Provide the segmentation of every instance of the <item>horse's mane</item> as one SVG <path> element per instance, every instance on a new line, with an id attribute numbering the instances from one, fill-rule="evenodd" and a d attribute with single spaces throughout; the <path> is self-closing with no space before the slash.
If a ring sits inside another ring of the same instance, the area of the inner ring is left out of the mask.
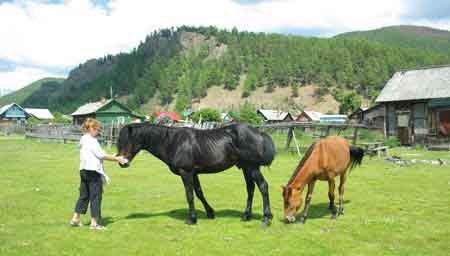
<path id="1" fill-rule="evenodd" d="M 200 129 L 189 127 L 180 127 L 168 126 L 159 124 L 143 123 L 135 123 L 124 126 L 123 132 L 126 138 L 130 136 L 128 128 L 137 128 L 133 130 L 133 136 L 147 141 L 149 134 L 153 134 L 153 137 L 156 138 L 162 139 L 162 138 L 166 139 L 170 137 L 174 134 L 183 131 L 188 131 L 196 133 L 201 133 L 203 136 L 200 137 L 200 141 L 205 142 L 209 144 L 211 143 L 215 144 L 217 139 L 218 140 L 224 136 L 229 136 L 229 133 L 223 131 L 230 128 L 234 128 L 238 123 L 234 123 L 228 124 L 224 126 L 211 129 Z M 121 141 L 119 136 L 118 144 L 122 147 L 125 141 Z M 156 134 L 160 136 L 155 137 Z M 211 147 L 215 147 L 212 144 Z"/>
<path id="2" fill-rule="evenodd" d="M 313 143 L 307 150 L 305 153 L 305 154 L 298 165 L 288 182 L 288 185 L 295 179 L 300 171 L 304 165 L 306 161 L 311 155 L 315 147 L 316 143 Z"/>

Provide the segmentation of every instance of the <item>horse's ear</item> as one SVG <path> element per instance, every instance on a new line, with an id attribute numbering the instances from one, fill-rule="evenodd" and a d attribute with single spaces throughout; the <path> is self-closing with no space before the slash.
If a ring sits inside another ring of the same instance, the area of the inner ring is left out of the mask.
<path id="1" fill-rule="evenodd" d="M 286 187 L 283 185 L 281 185 L 282 190 L 285 191 Z"/>
<path id="2" fill-rule="evenodd" d="M 292 187 L 287 187 L 288 196 L 290 196 L 292 193 Z"/>

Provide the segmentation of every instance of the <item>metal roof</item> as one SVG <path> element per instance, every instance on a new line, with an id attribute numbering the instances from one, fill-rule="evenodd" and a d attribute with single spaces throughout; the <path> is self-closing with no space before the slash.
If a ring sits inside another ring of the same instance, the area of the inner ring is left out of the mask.
<path id="1" fill-rule="evenodd" d="M 395 73 L 392 78 L 388 81 L 376 100 L 376 102 L 383 102 L 426 99 L 441 98 L 450 97 L 450 65 L 442 66 L 401 71 Z"/>
<path id="2" fill-rule="evenodd" d="M 167 112 L 161 111 L 159 112 L 155 112 L 155 115 L 157 119 L 163 118 L 167 117 L 175 121 L 180 121 L 181 119 L 178 115 L 177 113 L 173 112 Z"/>
<path id="3" fill-rule="evenodd" d="M 320 112 L 312 111 L 304 110 L 303 112 L 308 116 L 314 121 L 319 121 L 321 116 L 325 115 L 324 114 Z"/>
<path id="4" fill-rule="evenodd" d="M 31 108 L 25 108 L 25 111 L 35 117 L 42 120 L 47 120 L 54 119 L 54 117 L 51 112 L 47 109 Z"/>
<path id="5" fill-rule="evenodd" d="M 7 111 L 13 104 L 14 106 L 14 103 L 10 103 L 12 104 L 5 105 L 0 108 L 0 115 L 4 113 L 5 111 L 6 113 L 6 109 Z"/>
<path id="6" fill-rule="evenodd" d="M 96 102 L 88 103 L 79 107 L 76 111 L 71 114 L 72 116 L 83 115 L 91 114 L 96 112 L 101 108 L 106 105 L 110 103 L 114 99 L 108 99 L 110 100 L 105 100 Z"/>
<path id="7" fill-rule="evenodd" d="M 258 111 L 263 115 L 266 120 L 275 121 L 281 121 L 285 119 L 291 113 L 275 110 L 271 110 L 259 109 Z"/>
<path id="8" fill-rule="evenodd" d="M 15 103 L 10 103 L 12 104 L 4 105 L 4 106 L 0 108 L 0 115 L 1 115 L 14 105 L 18 107 L 20 109 L 27 115 L 29 116 L 29 114 L 19 105 Z"/>

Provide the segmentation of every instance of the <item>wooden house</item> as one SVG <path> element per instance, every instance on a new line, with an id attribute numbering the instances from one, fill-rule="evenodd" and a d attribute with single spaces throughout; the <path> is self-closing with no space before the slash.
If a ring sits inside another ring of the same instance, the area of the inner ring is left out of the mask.
<path id="1" fill-rule="evenodd" d="M 319 112 L 313 111 L 304 110 L 297 116 L 296 121 L 301 122 L 318 122 L 320 121 L 320 117 L 324 115 L 324 114 Z"/>
<path id="2" fill-rule="evenodd" d="M 289 122 L 294 120 L 292 116 L 289 112 L 285 112 L 276 110 L 272 110 L 260 109 L 256 112 L 264 119 L 262 120 L 266 123 L 268 123 Z"/>
<path id="3" fill-rule="evenodd" d="M 89 117 L 95 118 L 101 122 L 105 125 L 109 125 L 126 124 L 132 122 L 136 120 L 143 121 L 144 117 L 135 113 L 123 104 L 119 102 L 115 99 L 103 99 L 100 101 L 86 104 L 80 107 L 74 112 L 71 115 L 73 119 L 73 125 L 82 125 L 85 119 Z"/>
<path id="4" fill-rule="evenodd" d="M 11 103 L 0 108 L 0 124 L 6 125 L 5 124 L 21 123 L 25 123 L 26 121 L 30 116 L 30 114 L 24 109 L 19 105 L 15 103 Z"/>
<path id="5" fill-rule="evenodd" d="M 379 129 L 383 129 L 385 120 L 384 121 L 385 113 L 384 105 L 380 104 L 378 104 L 368 108 L 366 107 L 361 107 L 357 110 L 350 114 L 348 118 L 353 123 L 358 124 L 362 124 L 375 128 Z"/>
<path id="6" fill-rule="evenodd" d="M 450 132 L 450 65 L 445 66 L 441 66 L 400 71 L 395 73 L 385 86 L 376 100 L 377 103 L 384 106 L 385 114 L 384 130 L 386 136 L 397 136 L 402 145 L 407 145 L 418 143 L 426 143 L 436 139 L 442 138 L 448 143 Z"/>

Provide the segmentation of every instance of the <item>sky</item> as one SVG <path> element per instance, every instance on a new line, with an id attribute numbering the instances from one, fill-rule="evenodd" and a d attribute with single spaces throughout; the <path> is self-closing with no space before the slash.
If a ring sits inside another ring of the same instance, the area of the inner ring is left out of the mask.
<path id="1" fill-rule="evenodd" d="M 154 30 L 184 25 L 205 26 L 213 25 L 221 28 L 245 30 L 257 32 L 272 32 L 308 36 L 329 37 L 343 32 L 374 29 L 385 26 L 402 24 L 421 25 L 450 30 L 450 0 L 339 0 L 178 0 L 4 0 L 0 0 L 0 89 L 18 89 L 38 79 L 50 76 L 55 77 L 66 77 L 72 68 L 89 59 L 129 51 Z"/>

